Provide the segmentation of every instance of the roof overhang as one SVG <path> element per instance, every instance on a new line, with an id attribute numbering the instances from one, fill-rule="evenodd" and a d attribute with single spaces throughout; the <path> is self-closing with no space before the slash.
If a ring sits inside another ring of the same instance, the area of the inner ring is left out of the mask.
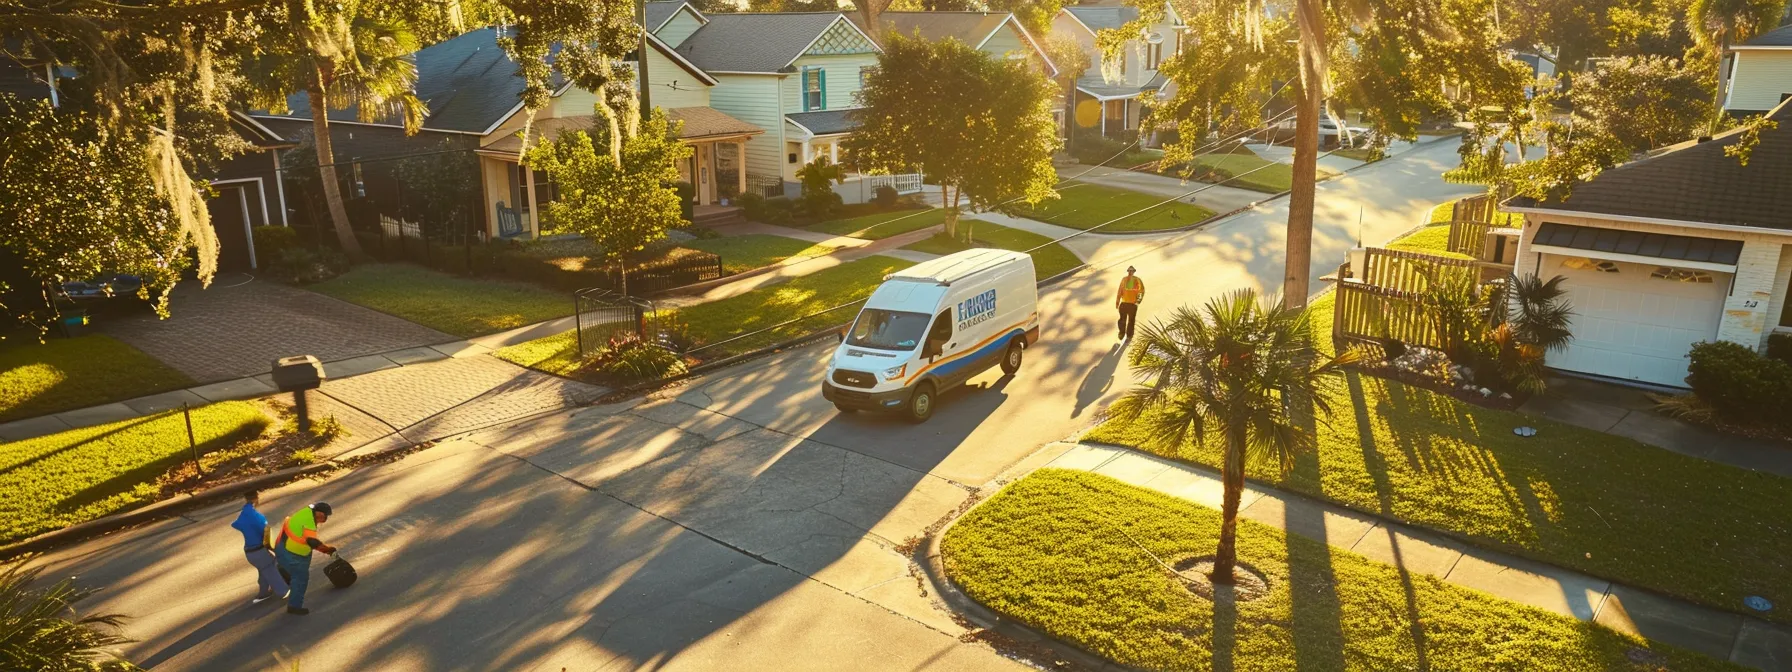
<path id="1" fill-rule="evenodd" d="M 1792 230 L 1787 230 L 1741 225 L 1719 224 L 1681 220 L 1571 210 L 1534 206 L 1521 206 L 1502 203 L 1500 209 L 1509 212 L 1547 216 L 1571 217 L 1606 220 L 1610 221 L 1670 226 L 1738 234 L 1757 235 L 1792 238 Z"/>
<path id="2" fill-rule="evenodd" d="M 1655 257 L 1598 250 L 1594 250 L 1548 245 L 1532 244 L 1528 249 L 1533 252 L 1565 256 L 1583 257 L 1633 263 L 1667 266 L 1728 273 L 1735 273 L 1738 266 L 1724 264 Z"/>
<path id="3" fill-rule="evenodd" d="M 1035 52 L 1050 71 L 1049 77 L 1054 79 L 1059 76 L 1060 70 L 1022 24 L 1018 22 L 1013 13 L 1009 12 L 1006 18 L 980 40 L 976 47 L 980 51 L 985 44 L 1005 27 L 1011 24 L 1017 30 L 1024 40 Z"/>
<path id="4" fill-rule="evenodd" d="M 1077 91 L 1103 102 L 1111 100 L 1123 100 L 1137 98 L 1145 92 L 1143 90 L 1125 94 L 1113 95 L 1105 95 L 1091 91 L 1078 85 Z"/>
<path id="5" fill-rule="evenodd" d="M 784 121 L 802 132 L 802 139 L 806 140 L 826 138 L 841 137 L 851 135 L 854 131 L 843 131 L 823 133 L 818 133 L 796 121 L 788 118 L 787 116 Z"/>
<path id="6" fill-rule="evenodd" d="M 1792 45 L 1748 45 L 1734 45 L 1727 48 L 1731 51 L 1792 51 Z"/>

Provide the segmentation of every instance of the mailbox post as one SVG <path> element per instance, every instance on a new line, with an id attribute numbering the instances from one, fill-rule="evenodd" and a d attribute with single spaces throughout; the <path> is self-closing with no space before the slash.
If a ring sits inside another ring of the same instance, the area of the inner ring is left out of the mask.
<path id="1" fill-rule="evenodd" d="M 277 359 L 273 364 L 271 374 L 275 387 L 281 391 L 289 391 L 293 393 L 295 410 L 298 420 L 298 427 L 301 432 L 309 431 L 310 427 L 306 391 L 318 388 L 325 378 L 324 368 L 315 356 L 307 355 L 299 355 Z"/>

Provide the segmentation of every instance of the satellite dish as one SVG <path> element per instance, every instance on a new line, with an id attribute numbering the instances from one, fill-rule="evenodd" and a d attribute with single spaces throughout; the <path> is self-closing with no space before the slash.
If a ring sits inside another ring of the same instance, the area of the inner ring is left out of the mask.
<path id="1" fill-rule="evenodd" d="M 1150 32 L 1146 34 L 1144 38 L 1147 43 L 1155 45 L 1164 43 L 1165 38 L 1161 32 Z"/>

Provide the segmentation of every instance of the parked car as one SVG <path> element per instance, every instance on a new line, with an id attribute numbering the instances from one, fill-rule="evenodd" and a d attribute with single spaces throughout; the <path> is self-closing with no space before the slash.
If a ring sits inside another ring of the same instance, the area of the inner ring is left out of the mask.
<path id="1" fill-rule="evenodd" d="M 1366 128 L 1341 124 L 1330 117 L 1319 119 L 1319 138 L 1321 147 L 1338 146 L 1350 147 L 1367 144 L 1372 130 Z M 1271 125 L 1264 133 L 1270 141 L 1279 142 L 1293 141 L 1297 120 L 1291 117 Z"/>

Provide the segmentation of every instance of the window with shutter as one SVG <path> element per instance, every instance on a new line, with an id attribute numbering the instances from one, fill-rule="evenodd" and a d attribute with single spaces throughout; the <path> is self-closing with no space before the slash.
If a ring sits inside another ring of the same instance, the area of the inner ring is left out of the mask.
<path id="1" fill-rule="evenodd" d="M 825 109 L 825 71 L 820 68 L 810 68 L 806 67 L 803 72 L 803 103 L 804 111 L 811 111 Z"/>

